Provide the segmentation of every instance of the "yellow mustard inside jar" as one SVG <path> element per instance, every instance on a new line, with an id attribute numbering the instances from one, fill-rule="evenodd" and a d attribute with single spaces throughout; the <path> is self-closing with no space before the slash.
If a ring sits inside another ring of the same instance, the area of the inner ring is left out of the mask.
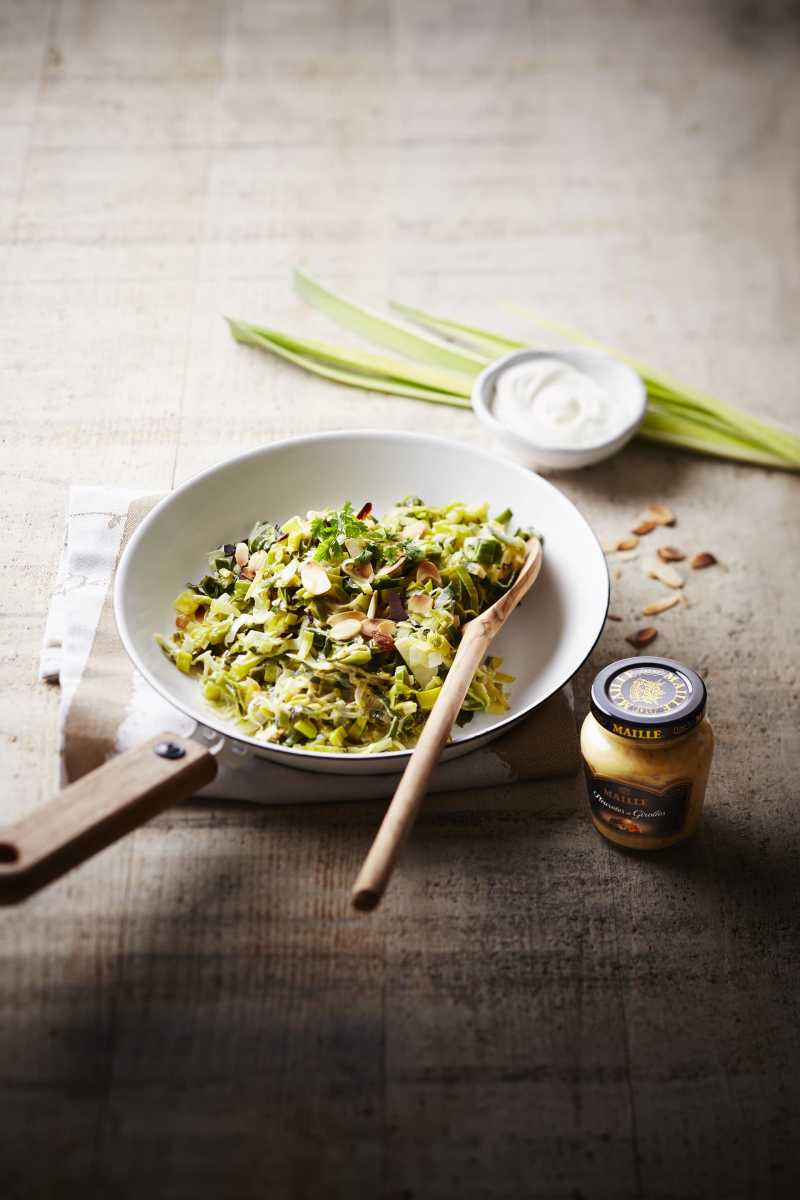
<path id="1" fill-rule="evenodd" d="M 663 849 L 689 838 L 699 827 L 714 745 L 713 731 L 706 714 L 707 692 L 701 676 L 681 664 L 665 659 L 636 657 L 614 662 L 598 674 L 591 689 L 590 711 L 581 729 L 581 749 L 584 761 L 592 820 L 599 833 L 618 845 L 641 850 Z"/>

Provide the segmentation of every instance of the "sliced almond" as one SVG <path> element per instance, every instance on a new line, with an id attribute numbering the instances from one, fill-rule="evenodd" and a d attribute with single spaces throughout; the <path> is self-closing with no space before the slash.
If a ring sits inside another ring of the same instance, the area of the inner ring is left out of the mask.
<path id="1" fill-rule="evenodd" d="M 396 629 L 396 625 L 394 621 L 387 619 L 378 620 L 372 619 L 368 619 L 362 623 L 362 633 L 367 637 L 373 637 L 379 633 L 385 636 L 393 636 Z"/>
<path id="2" fill-rule="evenodd" d="M 386 619 L 381 621 L 367 620 L 362 625 L 362 635 L 370 638 L 379 649 L 390 650 L 394 648 L 394 635 L 397 625 L 391 620 Z"/>
<path id="3" fill-rule="evenodd" d="M 248 565 L 242 568 L 240 572 L 240 578 L 245 579 L 251 581 L 255 579 L 256 572 Z"/>
<path id="4" fill-rule="evenodd" d="M 340 621 L 330 630 L 329 637 L 338 641 L 345 641 L 350 640 L 362 632 L 363 619 L 356 619 L 352 617 L 348 617 L 347 619 Z"/>
<path id="5" fill-rule="evenodd" d="M 342 568 L 345 573 L 354 578 L 368 581 L 372 579 L 374 575 L 374 569 L 371 562 L 359 563 L 361 564 L 349 563 L 345 563 Z"/>
<path id="6" fill-rule="evenodd" d="M 658 635 L 658 630 L 654 627 L 645 627 L 626 637 L 626 641 L 633 646 L 637 648 L 643 647 L 651 643 Z"/>
<path id="7" fill-rule="evenodd" d="M 413 520 L 404 526 L 402 533 L 404 538 L 411 540 L 418 540 L 426 535 L 429 531 L 429 526 L 424 520 Z"/>
<path id="8" fill-rule="evenodd" d="M 252 554 L 249 559 L 247 564 L 248 568 L 254 572 L 258 571 L 265 563 L 267 556 L 267 552 L 263 549 Z"/>
<path id="9" fill-rule="evenodd" d="M 672 596 L 668 596 L 650 603 L 642 608 L 641 613 L 646 616 L 651 615 L 655 615 L 667 610 L 675 605 L 679 603 L 680 598 L 677 594 Z"/>
<path id="10" fill-rule="evenodd" d="M 685 582 L 682 575 L 672 566 L 664 563 L 657 558 L 649 558 L 643 564 L 643 568 L 646 574 L 672 588 L 682 588 Z"/>
<path id="11" fill-rule="evenodd" d="M 327 619 L 330 626 L 334 626 L 344 620 L 353 620 L 364 621 L 364 614 L 357 610 L 341 610 L 330 614 Z"/>
<path id="12" fill-rule="evenodd" d="M 331 582 L 325 570 L 318 562 L 311 560 L 303 563 L 300 568 L 300 576 L 303 587 L 314 595 L 321 595 L 330 590 Z"/>
<path id="13" fill-rule="evenodd" d="M 617 561 L 623 562 L 636 561 L 639 557 L 638 551 L 634 550 L 621 552 L 619 553 Z"/>
<path id="14" fill-rule="evenodd" d="M 606 555 L 621 552 L 632 551 L 638 544 L 638 537 L 633 535 L 629 535 L 622 538 L 601 543 L 601 547 Z"/>
<path id="15" fill-rule="evenodd" d="M 650 502 L 647 507 L 645 514 L 643 514 L 645 520 L 651 520 L 660 525 L 674 525 L 676 521 L 675 515 L 669 507 L 660 502 Z"/>
<path id="16" fill-rule="evenodd" d="M 703 569 L 717 564 L 717 559 L 711 552 L 701 552 L 693 556 L 690 564 L 693 569 Z"/>
<path id="17" fill-rule="evenodd" d="M 677 548 L 670 546 L 662 546 L 657 551 L 658 557 L 665 562 L 672 562 L 683 561 L 685 558 L 685 554 Z"/>
<path id="18" fill-rule="evenodd" d="M 416 592 L 406 597 L 406 608 L 408 612 L 420 615 L 428 615 L 431 611 L 433 607 L 433 598 L 429 593 L 423 592 Z"/>
<path id="19" fill-rule="evenodd" d="M 406 555 L 401 555 L 400 557 L 378 571 L 377 576 L 381 578 L 393 578 L 402 573 L 407 560 Z"/>
<path id="20" fill-rule="evenodd" d="M 440 572 L 436 564 L 424 558 L 417 566 L 415 577 L 418 583 L 423 583 L 428 580 L 431 580 L 435 586 L 439 586 L 442 581 Z"/>
<path id="21" fill-rule="evenodd" d="M 612 613 L 608 613 L 608 620 L 616 622 L 621 622 L 623 618 L 620 615 Z"/>
<path id="22" fill-rule="evenodd" d="M 239 542 L 235 548 L 235 560 L 238 565 L 243 567 L 243 566 L 247 565 L 249 558 L 249 549 L 247 543 L 243 542 Z"/>
<path id="23" fill-rule="evenodd" d="M 366 543 L 363 539 L 357 538 L 347 538 L 344 543 L 349 555 L 354 558 L 358 556 L 364 548 Z"/>
<path id="24" fill-rule="evenodd" d="M 650 533 L 656 528 L 657 522 L 647 516 L 643 517 L 639 522 L 632 530 L 632 533 L 637 536 L 644 536 Z"/>

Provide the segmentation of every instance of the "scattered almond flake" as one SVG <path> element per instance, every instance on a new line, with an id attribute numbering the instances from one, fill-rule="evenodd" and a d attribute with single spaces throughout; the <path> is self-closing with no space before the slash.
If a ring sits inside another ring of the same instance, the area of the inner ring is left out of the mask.
<path id="1" fill-rule="evenodd" d="M 406 556 L 402 555 L 389 564 L 385 566 L 377 573 L 379 577 L 384 578 L 391 577 L 395 577 L 401 574 L 406 563 Z"/>
<path id="2" fill-rule="evenodd" d="M 406 607 L 409 612 L 421 615 L 427 615 L 431 612 L 433 605 L 433 598 L 431 594 L 424 592 L 415 592 L 406 597 Z"/>
<path id="3" fill-rule="evenodd" d="M 374 574 L 373 565 L 369 562 L 359 564 L 351 563 L 343 564 L 342 569 L 344 573 L 351 577 L 366 580 L 371 580 Z"/>
<path id="4" fill-rule="evenodd" d="M 329 637 L 338 641 L 346 641 L 351 639 L 361 633 L 362 627 L 362 620 L 348 617 L 347 619 L 340 621 L 330 629 Z"/>
<path id="5" fill-rule="evenodd" d="M 626 637 L 626 641 L 633 646 L 637 648 L 643 647 L 651 643 L 658 635 L 656 628 L 652 627 L 645 627 Z"/>
<path id="6" fill-rule="evenodd" d="M 614 613 L 609 612 L 607 615 L 609 620 L 616 622 L 621 622 L 623 618 L 619 615 Z"/>
<path id="7" fill-rule="evenodd" d="M 645 520 L 651 520 L 660 525 L 673 525 L 677 522 L 674 513 L 667 506 L 660 502 L 650 502 L 647 507 L 644 517 Z"/>
<path id="8" fill-rule="evenodd" d="M 411 540 L 418 540 L 424 537 L 429 531 L 429 526 L 424 520 L 413 520 L 405 525 L 402 531 L 403 538 Z"/>
<path id="9" fill-rule="evenodd" d="M 638 544 L 638 537 L 634 535 L 630 535 L 624 537 L 617 542 L 617 549 L 621 551 L 629 551 L 634 549 Z"/>
<path id="10" fill-rule="evenodd" d="M 671 546 L 662 546 L 657 551 L 658 557 L 665 562 L 674 562 L 683 561 L 686 556 L 681 550 Z"/>
<path id="11" fill-rule="evenodd" d="M 679 603 L 680 598 L 677 594 L 672 596 L 668 596 L 650 603 L 641 609 L 641 613 L 646 616 L 651 615 L 655 615 L 667 610 L 675 605 Z"/>
<path id="12" fill-rule="evenodd" d="M 368 619 L 362 623 L 362 632 L 365 637 L 375 637 L 379 634 L 384 637 L 391 637 L 394 635 L 396 628 L 395 622 L 389 619 Z"/>
<path id="13" fill-rule="evenodd" d="M 601 542 L 601 549 L 605 555 L 616 553 L 620 547 L 620 540 L 618 539 Z"/>
<path id="14" fill-rule="evenodd" d="M 625 562 L 638 560 L 639 556 L 638 552 L 634 551 L 627 551 L 625 552 L 621 552 L 618 556 L 618 561 Z"/>
<path id="15" fill-rule="evenodd" d="M 701 552 L 693 556 L 690 564 L 693 569 L 703 569 L 717 564 L 717 559 L 711 552 Z"/>
<path id="16" fill-rule="evenodd" d="M 672 588 L 683 588 L 684 580 L 681 574 L 673 567 L 662 562 L 657 558 L 648 558 L 643 564 L 643 569 L 646 574 Z"/>
<path id="17" fill-rule="evenodd" d="M 434 586 L 439 586 L 442 581 L 440 572 L 436 564 L 424 558 L 417 566 L 415 578 L 418 583 L 423 583 L 429 579 L 433 582 Z"/>
<path id="18" fill-rule="evenodd" d="M 314 595 L 321 595 L 331 589 L 331 583 L 327 573 L 321 565 L 314 560 L 302 562 L 300 569 L 300 576 L 304 588 Z"/>
<path id="19" fill-rule="evenodd" d="M 327 619 L 330 626 L 334 626 L 344 620 L 356 620 L 363 621 L 364 617 L 363 613 L 357 610 L 342 610 L 330 614 Z"/>
<path id="20" fill-rule="evenodd" d="M 640 520 L 640 522 L 630 531 L 637 536 L 644 536 L 650 533 L 656 528 L 657 522 L 648 518 Z"/>
<path id="21" fill-rule="evenodd" d="M 235 548 L 235 560 L 238 565 L 243 566 L 247 565 L 249 558 L 249 548 L 246 542 L 239 542 Z"/>

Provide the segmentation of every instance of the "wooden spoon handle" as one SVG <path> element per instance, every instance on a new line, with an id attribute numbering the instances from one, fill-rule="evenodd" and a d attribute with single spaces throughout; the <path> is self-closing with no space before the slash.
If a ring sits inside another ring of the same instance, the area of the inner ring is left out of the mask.
<path id="1" fill-rule="evenodd" d="M 175 802 L 196 792 L 214 778 L 218 767 L 213 755 L 192 741 L 167 733 L 119 756 L 69 786 L 14 825 L 0 831 L 0 904 L 14 904 L 24 899 L 144 823 Z"/>
<path id="2" fill-rule="evenodd" d="M 480 620 L 468 625 L 438 697 L 427 719 L 420 737 L 353 888 L 352 903 L 359 910 L 368 911 L 376 908 L 386 888 L 402 846 L 412 827 L 425 794 L 428 780 L 450 735 L 454 723 L 473 678 L 493 635 Z"/>

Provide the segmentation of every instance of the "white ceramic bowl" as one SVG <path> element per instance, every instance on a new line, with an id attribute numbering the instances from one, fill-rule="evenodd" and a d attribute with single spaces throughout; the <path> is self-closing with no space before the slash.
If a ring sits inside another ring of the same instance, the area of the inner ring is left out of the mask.
<path id="1" fill-rule="evenodd" d="M 560 469 L 578 469 L 600 461 L 618 452 L 636 433 L 644 417 L 646 406 L 646 392 L 641 379 L 633 369 L 597 351 L 577 349 L 561 351 L 544 351 L 522 350 L 513 352 L 490 363 L 475 379 L 472 391 L 473 408 L 480 421 L 518 462 L 531 468 Z M 613 438 L 595 445 L 577 448 L 543 446 L 507 427 L 496 418 L 493 411 L 496 381 L 502 371 L 523 362 L 542 358 L 555 358 L 585 373 L 626 409 L 630 415 L 623 430 Z"/>
<path id="2" fill-rule="evenodd" d="M 179 673 L 157 646 L 153 634 L 174 628 L 174 598 L 189 581 L 205 573 L 210 548 L 244 538 L 258 518 L 280 521 L 295 513 L 351 502 L 357 507 L 369 499 L 379 514 L 407 494 L 418 494 L 434 505 L 458 499 L 470 502 L 489 500 L 495 512 L 509 506 L 520 525 L 532 525 L 544 535 L 544 566 L 533 589 L 494 643 L 515 683 L 510 687 L 510 712 L 500 717 L 480 714 L 467 726 L 456 729 L 444 757 L 460 755 L 500 734 L 563 686 L 583 663 L 600 635 L 607 611 L 609 584 L 605 558 L 589 525 L 570 501 L 543 478 L 465 445 L 416 434 L 363 431 L 318 434 L 269 445 L 232 459 L 195 477 L 164 499 L 139 526 L 120 561 L 115 588 L 115 611 L 120 636 L 136 667 L 159 693 L 199 723 L 243 744 L 265 757 L 310 770 L 346 773 L 399 771 L 407 762 L 408 750 L 371 755 L 323 754 L 263 744 L 247 737 L 205 705 L 196 679 Z"/>

